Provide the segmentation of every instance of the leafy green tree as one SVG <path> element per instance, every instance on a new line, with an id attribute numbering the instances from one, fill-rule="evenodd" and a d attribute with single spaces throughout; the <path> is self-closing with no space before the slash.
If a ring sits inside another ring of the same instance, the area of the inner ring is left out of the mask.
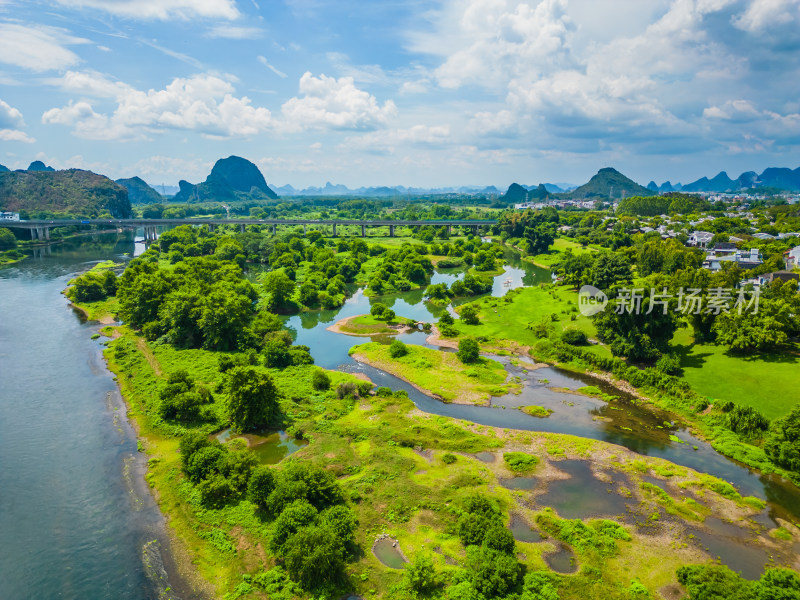
<path id="1" fill-rule="evenodd" d="M 610 289 L 613 285 L 630 280 L 632 275 L 629 263 L 621 254 L 614 252 L 603 252 L 598 255 L 593 264 L 589 276 L 589 283 L 597 288 L 605 291 Z"/>
<path id="2" fill-rule="evenodd" d="M 247 492 L 249 500 L 261 508 L 265 508 L 269 496 L 275 488 L 275 475 L 273 469 L 266 465 L 261 465 L 254 468 L 251 474 Z"/>
<path id="3" fill-rule="evenodd" d="M 414 558 L 414 559 L 405 569 L 404 577 L 406 585 L 413 590 L 419 593 L 426 594 L 431 592 L 436 586 L 436 573 L 433 561 L 430 555 L 421 551 Z"/>
<path id="4" fill-rule="evenodd" d="M 284 546 L 285 564 L 287 570 L 291 577 L 306 589 L 313 590 L 323 585 L 344 580 L 345 552 L 341 541 L 332 529 L 323 525 L 315 525 L 303 528 L 289 538 Z"/>
<path id="5" fill-rule="evenodd" d="M 787 342 L 792 318 L 788 304 L 780 302 L 762 302 L 757 313 L 745 311 L 740 314 L 736 312 L 723 313 L 718 316 L 712 327 L 712 332 L 716 334 L 716 339 L 718 343 L 729 347 L 732 352 L 737 353 L 776 351 Z"/>
<path id="6" fill-rule="evenodd" d="M 270 339 L 265 342 L 262 353 L 264 357 L 264 365 L 270 368 L 283 369 L 292 364 L 292 359 L 287 346 L 282 340 Z"/>
<path id="7" fill-rule="evenodd" d="M 594 322 L 600 338 L 609 345 L 614 356 L 625 356 L 634 361 L 655 362 L 664 353 L 668 352 L 670 342 L 677 328 L 677 321 L 673 310 L 668 307 L 665 314 L 663 306 L 654 304 L 650 314 L 651 297 L 644 297 L 640 309 L 617 311 L 609 305 L 605 310 L 594 316 Z"/>
<path id="8" fill-rule="evenodd" d="M 286 543 L 295 533 L 303 527 L 314 524 L 317 520 L 318 510 L 304 499 L 298 499 L 287 506 L 280 514 L 275 521 L 272 528 L 272 535 L 270 541 L 270 550 L 279 556 L 283 556 Z"/>
<path id="9" fill-rule="evenodd" d="M 460 318 L 465 324 L 472 325 L 476 325 L 480 323 L 478 314 L 478 310 L 476 306 L 472 304 L 465 304 L 461 309 L 460 314 Z"/>
<path id="10" fill-rule="evenodd" d="M 221 446 L 217 445 L 201 447 L 190 455 L 187 462 L 185 471 L 190 480 L 194 483 L 198 483 L 209 478 L 216 473 L 220 473 L 225 461 L 226 452 Z"/>
<path id="11" fill-rule="evenodd" d="M 501 597 L 507 594 L 516 586 L 520 573 L 520 565 L 514 556 L 483 546 L 473 546 L 467 546 L 467 554 L 465 567 L 470 574 L 473 586 L 478 591 L 488 598 Z"/>
<path id="12" fill-rule="evenodd" d="M 247 296 L 223 289 L 222 286 L 216 286 L 205 298 L 202 304 L 198 325 L 203 337 L 203 345 L 204 349 L 229 351 L 237 348 L 237 341 L 252 317 L 253 309 L 251 300 Z"/>
<path id="13" fill-rule="evenodd" d="M 242 367 L 232 368 L 228 373 L 228 412 L 232 429 L 237 432 L 247 431 L 266 426 L 275 421 L 279 413 L 278 396 L 278 391 L 271 377 L 267 374 L 252 367 Z"/>
<path id="14" fill-rule="evenodd" d="M 17 241 L 14 235 L 9 229 L 5 228 L 0 228 L 0 251 L 2 251 L 16 248 L 17 244 Z"/>
<path id="15" fill-rule="evenodd" d="M 574 254 L 571 250 L 567 250 L 559 261 L 555 262 L 553 266 L 554 271 L 560 275 L 564 283 L 576 287 L 589 283 L 590 272 L 594 263 L 594 257 L 589 253 Z"/>
<path id="16" fill-rule="evenodd" d="M 262 284 L 264 291 L 270 295 L 270 308 L 281 308 L 286 306 L 294 293 L 295 288 L 295 284 L 284 271 L 279 270 L 270 272 L 264 276 Z"/>
<path id="17" fill-rule="evenodd" d="M 479 346 L 476 340 L 472 338 L 464 338 L 459 341 L 457 356 L 462 363 L 468 364 L 478 362 L 480 358 L 479 353 L 480 351 Z"/>

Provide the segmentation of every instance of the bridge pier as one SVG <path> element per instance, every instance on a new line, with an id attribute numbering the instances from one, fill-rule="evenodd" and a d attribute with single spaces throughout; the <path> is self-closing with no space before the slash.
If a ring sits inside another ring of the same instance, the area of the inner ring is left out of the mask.
<path id="1" fill-rule="evenodd" d="M 389 225 L 389 237 L 395 237 L 395 226 L 393 225 Z"/>
<path id="2" fill-rule="evenodd" d="M 272 224 L 272 234 L 273 236 L 277 235 L 277 224 Z"/>
<path id="3" fill-rule="evenodd" d="M 245 228 L 246 228 L 245 224 L 241 224 L 240 227 L 240 233 L 245 233 Z"/>
<path id="4" fill-rule="evenodd" d="M 361 224 L 361 237 L 366 237 L 366 225 Z"/>
<path id="5" fill-rule="evenodd" d="M 337 224 L 335 223 L 333 223 L 333 237 L 337 237 Z"/>
<path id="6" fill-rule="evenodd" d="M 308 234 L 307 233 L 307 225 L 304 223 L 303 225 L 304 235 Z"/>

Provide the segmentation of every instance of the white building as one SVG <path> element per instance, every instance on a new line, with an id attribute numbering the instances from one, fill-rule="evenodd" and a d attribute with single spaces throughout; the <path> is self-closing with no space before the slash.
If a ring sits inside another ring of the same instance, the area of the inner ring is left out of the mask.
<path id="1" fill-rule="evenodd" d="M 20 221 L 19 213 L 5 212 L 0 212 L 0 221 Z"/>
<path id="2" fill-rule="evenodd" d="M 800 268 L 800 246 L 796 246 L 790 250 L 785 253 L 786 270 L 790 270 Z"/>

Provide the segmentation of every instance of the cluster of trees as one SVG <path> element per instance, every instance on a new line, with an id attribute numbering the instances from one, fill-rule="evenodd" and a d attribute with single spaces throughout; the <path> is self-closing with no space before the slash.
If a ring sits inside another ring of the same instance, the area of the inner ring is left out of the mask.
<path id="1" fill-rule="evenodd" d="M 516 557 L 516 545 L 512 533 L 505 525 L 504 516 L 494 500 L 481 495 L 476 495 L 466 498 L 456 526 L 457 533 L 466 550 L 466 566 L 454 574 L 445 592 L 447 600 L 458 600 L 466 598 L 488 600 L 507 597 L 511 594 L 521 600 L 558 600 L 557 581 L 553 574 L 545 572 L 531 572 L 523 576 L 523 569 Z M 424 570 L 417 567 L 417 571 L 422 570 L 426 574 L 425 581 L 433 579 L 431 570 Z"/>
<path id="2" fill-rule="evenodd" d="M 616 211 L 617 215 L 652 216 L 666 214 L 684 214 L 704 212 L 712 208 L 709 202 L 703 198 L 692 194 L 685 194 L 673 192 L 668 194 L 643 197 L 637 196 L 626 198 L 621 201 Z"/>
<path id="3" fill-rule="evenodd" d="M 427 255 L 427 247 L 405 243 L 400 248 L 387 251 L 383 254 L 369 282 L 368 287 L 371 292 L 378 295 L 394 291 L 407 291 L 416 285 L 418 287 L 426 284 L 432 274 L 434 267 Z"/>
<path id="4" fill-rule="evenodd" d="M 448 302 L 455 297 L 462 297 L 475 296 L 491 292 L 493 285 L 491 280 L 473 276 L 467 272 L 463 279 L 456 280 L 448 287 L 446 283 L 432 284 L 427 287 L 425 291 L 425 296 L 430 299 Z"/>
<path id="5" fill-rule="evenodd" d="M 258 463 L 254 454 L 236 441 L 224 445 L 199 432 L 185 434 L 180 443 L 182 472 L 196 488 L 204 505 L 217 508 L 246 499 L 256 505 L 262 518 L 271 523 L 269 547 L 292 579 L 309 591 L 344 581 L 346 562 L 356 555 L 355 532 L 357 523 L 354 513 L 346 504 L 341 488 L 331 472 L 307 463 L 293 462 L 281 471 Z"/>
<path id="6" fill-rule="evenodd" d="M 103 300 L 111 296 L 116 296 L 118 284 L 118 279 L 114 272 L 110 270 L 91 270 L 74 279 L 71 283 L 71 287 L 67 290 L 66 295 L 72 300 L 76 302 L 93 302 Z"/>
<path id="7" fill-rule="evenodd" d="M 690 565 L 679 568 L 677 573 L 679 582 L 685 586 L 689 594 L 689 600 L 795 600 L 800 597 L 800 577 L 795 571 L 784 568 L 770 568 L 765 570 L 759 580 L 755 581 L 746 580 L 726 566 L 712 564 L 710 565 Z"/>
<path id="8" fill-rule="evenodd" d="M 525 252 L 532 254 L 546 253 L 553 243 L 556 233 L 556 228 L 559 222 L 559 214 L 553 207 L 547 207 L 541 211 L 512 211 L 504 213 L 493 228 L 495 233 L 510 241 L 519 240 L 518 247 Z"/>
<path id="9" fill-rule="evenodd" d="M 346 562 L 357 555 L 358 548 L 355 542 L 356 518 L 353 512 L 346 504 L 341 488 L 332 473 L 322 468 L 307 463 L 293 462 L 279 472 L 265 466 L 257 468 L 250 482 L 249 499 L 261 509 L 265 517 L 272 520 L 269 548 L 284 566 L 292 578 L 306 589 L 313 590 L 344 581 Z"/>
<path id="10" fill-rule="evenodd" d="M 141 330 L 150 341 L 164 336 L 165 340 L 179 347 L 202 347 L 206 349 L 228 351 L 238 349 L 249 341 L 245 330 L 256 314 L 255 305 L 259 293 L 243 276 L 241 269 L 236 263 L 212 257 L 199 257 L 187 258 L 170 269 L 160 268 L 157 262 L 150 262 L 148 255 L 131 261 L 123 274 L 118 280 L 118 297 L 121 317 L 130 325 Z"/>

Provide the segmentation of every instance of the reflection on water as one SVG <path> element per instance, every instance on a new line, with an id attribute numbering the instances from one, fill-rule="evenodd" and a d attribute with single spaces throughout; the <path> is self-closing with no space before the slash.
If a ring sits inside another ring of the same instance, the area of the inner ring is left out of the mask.
<path id="1" fill-rule="evenodd" d="M 628 500 L 619 494 L 619 486 L 631 487 L 626 475 L 616 472 L 609 475 L 613 477 L 612 482 L 607 483 L 596 478 L 592 472 L 590 462 L 582 460 L 566 460 L 554 463 L 555 467 L 569 475 L 568 479 L 553 480 L 548 483 L 547 491 L 536 499 L 537 504 L 552 507 L 562 518 L 573 519 L 583 519 L 591 517 L 614 517 L 626 514 Z"/>
<path id="2" fill-rule="evenodd" d="M 248 446 L 262 464 L 276 464 L 288 456 L 308 445 L 308 440 L 299 440 L 291 436 L 285 431 L 263 431 L 232 436 L 232 431 L 228 428 L 216 435 L 216 439 L 224 443 L 232 439 L 244 439 Z"/>

